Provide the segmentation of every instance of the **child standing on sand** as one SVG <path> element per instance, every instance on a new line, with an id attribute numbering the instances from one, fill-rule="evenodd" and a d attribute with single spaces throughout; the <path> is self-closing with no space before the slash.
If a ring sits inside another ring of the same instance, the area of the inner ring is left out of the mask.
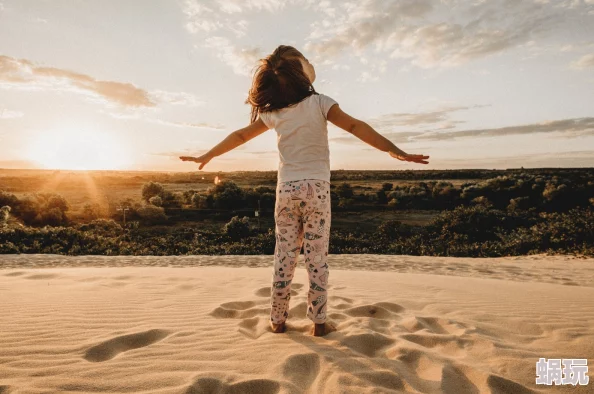
<path id="1" fill-rule="evenodd" d="M 364 122 L 345 114 L 334 99 L 315 91 L 313 84 L 316 76 L 314 67 L 298 50 L 291 46 L 279 45 L 272 54 L 261 60 L 254 74 L 252 84 L 246 103 L 251 105 L 251 121 L 249 126 L 235 131 L 207 153 L 199 157 L 181 156 L 181 160 L 201 163 L 200 170 L 212 159 L 241 145 L 270 129 L 276 129 L 279 154 L 279 163 L 274 217 L 276 240 L 272 286 L 270 324 L 273 332 L 284 332 L 289 307 L 291 284 L 302 245 L 309 279 L 307 316 L 314 324 L 312 335 L 323 336 L 333 328 L 326 325 L 329 269 L 327 262 L 331 219 L 329 150 L 327 132 L 327 120 L 381 151 L 387 152 L 393 157 L 400 160 L 426 164 L 429 156 L 406 154 Z"/>

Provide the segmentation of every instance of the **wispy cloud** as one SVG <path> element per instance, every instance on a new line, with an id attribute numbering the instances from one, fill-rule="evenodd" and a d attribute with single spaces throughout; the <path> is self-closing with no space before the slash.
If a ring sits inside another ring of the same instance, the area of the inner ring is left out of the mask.
<path id="1" fill-rule="evenodd" d="M 249 23 L 242 15 L 246 12 L 251 11 L 259 12 L 264 11 L 274 12 L 283 8 L 288 1 L 282 0 L 185 0 L 182 6 L 182 10 L 185 15 L 187 20 L 185 26 L 190 33 L 214 33 L 222 30 L 234 33 L 238 37 L 245 36 Z"/>
<path id="2" fill-rule="evenodd" d="M 373 127 L 381 131 L 392 130 L 396 127 L 402 126 L 409 127 L 414 126 L 438 124 L 438 129 L 449 129 L 454 128 L 456 124 L 464 123 L 464 121 L 450 119 L 451 114 L 460 111 L 486 107 L 488 105 L 476 105 L 472 106 L 451 106 L 432 111 L 413 113 L 398 113 L 386 114 L 376 118 L 367 119 L 367 122 Z"/>
<path id="3" fill-rule="evenodd" d="M 589 117 L 548 121 L 531 124 L 520 125 L 497 128 L 474 129 L 455 131 L 443 131 L 449 128 L 443 127 L 429 131 L 389 132 L 383 132 L 397 126 L 412 126 L 442 122 L 448 113 L 458 110 L 467 109 L 467 107 L 459 107 L 446 110 L 416 114 L 393 114 L 367 122 L 385 137 L 394 143 L 433 140 L 437 141 L 452 140 L 461 138 L 501 137 L 505 136 L 541 133 L 557 133 L 564 138 L 573 138 L 583 136 L 594 135 L 594 118 Z M 363 143 L 359 138 L 346 135 L 338 137 L 328 138 L 332 142 L 349 145 Z M 463 121 L 452 121 L 458 123 L 463 123 Z"/>
<path id="4" fill-rule="evenodd" d="M 336 4 L 334 17 L 326 18 L 313 23 L 313 28 L 305 48 L 317 54 L 320 59 L 333 59 L 348 51 L 360 57 L 368 47 L 378 53 L 387 54 L 392 58 L 408 59 L 412 64 L 424 68 L 456 66 L 508 50 L 542 36 L 557 25 L 568 12 L 569 5 L 561 9 L 551 4 L 502 0 L 468 2 L 455 0 L 405 0 L 401 1 L 363 0 L 364 1 Z"/>
<path id="5" fill-rule="evenodd" d="M 44 90 L 68 91 L 82 94 L 95 101 L 101 101 L 126 107 L 148 107 L 157 105 L 150 98 L 146 91 L 135 86 L 133 84 L 113 81 L 101 81 L 86 75 L 63 69 L 39 66 L 26 59 L 18 59 L 6 56 L 0 56 L 0 87 L 5 89 Z"/>
<path id="6" fill-rule="evenodd" d="M 149 91 L 149 96 L 153 101 L 161 103 L 166 103 L 170 105 L 175 105 L 191 107 L 196 107 L 204 105 L 206 102 L 198 98 L 193 94 L 185 92 L 172 92 L 160 90 L 155 90 L 150 92 Z"/>
<path id="7" fill-rule="evenodd" d="M 422 132 L 397 132 L 393 133 L 382 133 L 382 135 L 394 143 L 400 143 L 409 142 L 411 137 L 413 138 L 422 134 Z M 347 145 L 358 145 L 365 146 L 366 143 L 354 136 L 348 135 L 340 137 L 335 137 L 329 138 L 329 142 L 337 143 Z M 376 148 L 371 148 L 374 150 Z"/>
<path id="8" fill-rule="evenodd" d="M 206 38 L 202 46 L 213 49 L 219 59 L 232 68 L 235 73 L 241 75 L 250 75 L 256 65 L 257 61 L 263 56 L 263 51 L 258 47 L 253 47 L 245 49 L 241 49 L 231 43 L 229 39 L 219 36 Z"/>
<path id="9" fill-rule="evenodd" d="M 160 90 L 148 91 L 125 82 L 98 80 L 90 76 L 72 71 L 53 67 L 39 66 L 26 59 L 20 59 L 0 55 L 0 89 L 13 89 L 33 91 L 64 91 L 84 95 L 89 101 L 101 103 L 108 107 L 117 107 L 123 110 L 132 110 L 140 108 L 153 108 L 160 104 L 181 105 L 193 107 L 205 104 L 191 93 L 181 92 L 171 92 Z"/>
<path id="10" fill-rule="evenodd" d="M 490 105 L 475 105 L 471 106 L 446 106 L 436 110 L 413 113 L 395 113 L 387 114 L 374 118 L 365 119 L 365 122 L 394 143 L 408 142 L 412 139 L 419 138 L 426 134 L 428 130 L 408 131 L 399 132 L 394 130 L 400 127 L 412 128 L 416 127 L 423 128 L 429 126 L 434 130 L 447 130 L 456 128 L 458 124 L 466 123 L 465 121 L 451 119 L 451 115 L 456 112 L 470 110 L 478 108 L 488 107 Z M 344 144 L 358 144 L 362 141 L 355 137 L 346 135 L 348 136 L 335 137 L 328 139 L 331 141 Z"/>
<path id="11" fill-rule="evenodd" d="M 582 70 L 583 69 L 594 68 L 594 53 L 586 55 L 585 55 L 571 64 L 571 68 Z"/>
<path id="12" fill-rule="evenodd" d="M 434 158 L 431 164 L 438 168 L 491 168 L 501 168 L 505 169 L 510 168 L 540 168 L 544 167 L 548 168 L 555 167 L 590 167 L 594 165 L 594 150 L 586 150 L 582 151 L 576 151 L 533 153 L 527 153 L 522 155 L 489 157 L 482 155 L 479 157 L 458 159 L 454 158 Z"/>
<path id="13" fill-rule="evenodd" d="M 583 118 L 568 119 L 549 121 L 531 124 L 512 126 L 497 128 L 477 129 L 457 131 L 445 132 L 439 131 L 423 133 L 416 137 L 417 140 L 447 140 L 466 137 L 489 137 L 541 133 L 561 133 L 564 137 L 569 138 L 587 135 L 594 135 L 594 118 L 587 117 Z"/>
<path id="14" fill-rule="evenodd" d="M 19 111 L 10 110 L 5 108 L 0 108 L 0 119 L 10 119 L 19 118 L 24 116 L 24 113 Z"/>
<path id="15" fill-rule="evenodd" d="M 128 120 L 137 120 L 155 124 L 173 127 L 186 128 L 208 129 L 217 130 L 224 130 L 228 128 L 224 125 L 205 122 L 186 122 L 165 120 L 157 117 L 157 111 L 137 110 L 120 111 L 118 112 L 101 110 L 103 111 L 98 111 L 117 119 Z"/>
<path id="16" fill-rule="evenodd" d="M 185 27 L 187 31 L 196 36 L 197 40 L 195 47 L 200 47 L 208 49 L 225 64 L 229 66 L 235 74 L 247 76 L 253 72 L 258 60 L 264 56 L 264 52 L 260 47 L 258 42 L 251 40 L 246 35 L 250 26 L 250 17 L 257 13 L 259 17 L 267 14 L 272 17 L 289 3 L 300 3 L 306 6 L 309 0 L 193 0 L 184 0 L 182 10 L 186 17 Z M 236 40 L 243 37 L 247 37 L 241 44 Z M 229 34 L 233 35 L 235 39 L 228 38 Z"/>

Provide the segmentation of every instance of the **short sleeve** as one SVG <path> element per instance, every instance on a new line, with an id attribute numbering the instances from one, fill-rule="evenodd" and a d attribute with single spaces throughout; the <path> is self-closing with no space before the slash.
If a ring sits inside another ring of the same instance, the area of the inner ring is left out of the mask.
<path id="1" fill-rule="evenodd" d="M 262 119 L 263 123 L 270 129 L 274 129 L 274 120 L 271 112 L 260 112 L 259 115 L 260 119 Z"/>
<path id="2" fill-rule="evenodd" d="M 328 96 L 323 94 L 319 94 L 319 98 L 321 107 L 325 118 L 327 119 L 327 116 L 328 112 L 333 105 L 338 104 L 335 100 Z"/>

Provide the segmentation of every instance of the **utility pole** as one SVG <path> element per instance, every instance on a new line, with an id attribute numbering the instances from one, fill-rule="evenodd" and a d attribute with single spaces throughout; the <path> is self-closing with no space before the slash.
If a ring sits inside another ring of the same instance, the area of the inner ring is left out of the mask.
<path id="1" fill-rule="evenodd" d="M 122 211 L 123 215 L 123 222 L 124 228 L 126 225 L 126 211 L 130 210 L 129 209 L 128 207 L 122 206 L 120 205 L 117 209 L 117 211 Z"/>

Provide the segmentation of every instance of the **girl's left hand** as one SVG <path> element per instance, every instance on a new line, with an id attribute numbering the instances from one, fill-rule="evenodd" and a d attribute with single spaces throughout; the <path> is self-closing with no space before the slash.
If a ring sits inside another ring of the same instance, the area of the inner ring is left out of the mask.
<path id="1" fill-rule="evenodd" d="M 390 151 L 389 154 L 393 157 L 403 161 L 416 162 L 414 163 L 428 164 L 428 160 L 429 156 L 418 154 L 397 153 L 395 152 Z"/>
<path id="2" fill-rule="evenodd" d="M 202 164 L 199 166 L 199 170 L 203 170 L 201 169 L 213 158 L 206 154 L 203 155 L 198 157 L 186 156 L 180 156 L 181 161 L 191 161 Z"/>

